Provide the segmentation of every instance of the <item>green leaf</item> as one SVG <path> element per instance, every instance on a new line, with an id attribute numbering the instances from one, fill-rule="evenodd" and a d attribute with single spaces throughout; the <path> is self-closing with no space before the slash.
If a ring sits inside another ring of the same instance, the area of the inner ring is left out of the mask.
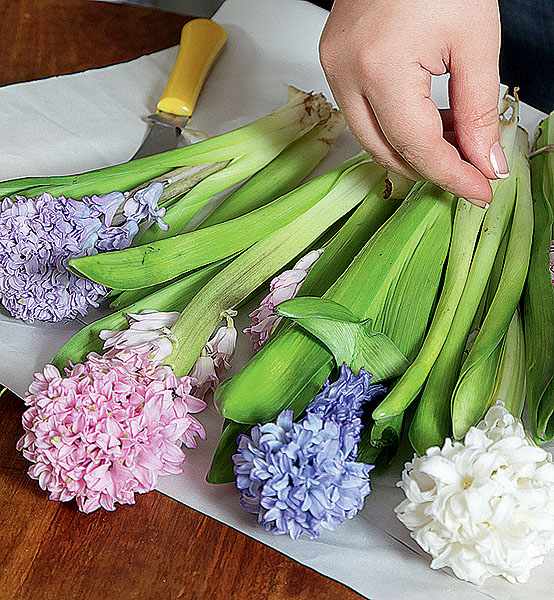
<path id="1" fill-rule="evenodd" d="M 236 258 L 239 254 L 236 254 L 218 261 L 204 266 L 196 270 L 178 277 L 172 280 L 151 286 L 130 290 L 123 291 L 119 290 L 115 298 L 109 305 L 112 310 L 119 310 L 131 306 L 146 296 L 150 296 L 156 292 L 185 279 L 192 281 L 196 279 L 199 283 L 198 290 L 228 264 L 228 263 Z"/>
<path id="2" fill-rule="evenodd" d="M 229 421 L 224 428 L 214 455 L 207 477 L 208 483 L 215 484 L 221 484 L 233 482 L 235 479 L 233 468 L 232 456 L 237 453 L 238 444 L 237 439 L 239 435 L 249 433 L 252 427 L 249 423 L 246 425 Z"/>
<path id="3" fill-rule="evenodd" d="M 338 367 L 345 362 L 356 374 L 362 367 L 373 375 L 373 380 L 377 382 L 401 375 L 410 366 L 406 358 L 390 338 L 383 334 L 372 329 L 372 319 L 359 319 L 349 309 L 327 298 L 307 297 L 300 297 L 280 303 L 274 311 L 281 316 L 289 317 L 316 337 L 332 351 Z"/>

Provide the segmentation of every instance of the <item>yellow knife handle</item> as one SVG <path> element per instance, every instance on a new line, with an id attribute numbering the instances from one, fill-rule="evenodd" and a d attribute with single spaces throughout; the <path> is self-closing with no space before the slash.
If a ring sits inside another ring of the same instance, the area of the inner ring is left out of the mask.
<path id="1" fill-rule="evenodd" d="M 227 39 L 227 35 L 223 27 L 208 19 L 198 18 L 187 22 L 182 29 L 179 50 L 175 65 L 166 87 L 157 105 L 157 110 L 181 116 L 191 116 L 205 79 L 214 61 Z"/>

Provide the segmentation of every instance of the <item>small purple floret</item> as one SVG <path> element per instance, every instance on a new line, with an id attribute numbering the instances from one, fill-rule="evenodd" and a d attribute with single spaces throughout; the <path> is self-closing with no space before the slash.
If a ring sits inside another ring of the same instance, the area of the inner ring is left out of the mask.
<path id="1" fill-rule="evenodd" d="M 167 231 L 170 226 L 162 220 L 167 209 L 157 206 L 163 192 L 165 186 L 160 182 L 152 182 L 146 187 L 139 190 L 130 198 L 126 202 L 123 209 L 124 216 L 128 219 L 140 222 L 144 220 L 156 221 L 160 229 Z"/>

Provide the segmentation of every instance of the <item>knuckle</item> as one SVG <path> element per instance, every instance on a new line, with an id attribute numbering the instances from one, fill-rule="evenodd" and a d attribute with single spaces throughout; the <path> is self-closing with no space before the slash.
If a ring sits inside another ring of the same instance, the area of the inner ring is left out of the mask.
<path id="1" fill-rule="evenodd" d="M 360 71 L 367 83 L 376 85 L 386 80 L 388 71 L 390 70 L 390 65 L 388 61 L 370 48 L 365 49 L 355 57 L 355 61 Z"/>
<path id="2" fill-rule="evenodd" d="M 496 106 L 479 109 L 462 114 L 462 121 L 467 125 L 465 126 L 474 129 L 486 129 L 498 125 L 498 110 Z"/>
<path id="3" fill-rule="evenodd" d="M 338 62 L 338 53 L 335 48 L 333 43 L 325 36 L 322 36 L 319 45 L 319 59 L 324 71 L 333 70 Z"/>

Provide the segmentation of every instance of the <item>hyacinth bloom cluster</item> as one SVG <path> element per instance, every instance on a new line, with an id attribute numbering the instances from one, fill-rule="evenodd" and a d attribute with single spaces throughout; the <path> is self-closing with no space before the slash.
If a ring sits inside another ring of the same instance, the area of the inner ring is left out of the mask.
<path id="1" fill-rule="evenodd" d="M 67 269 L 69 259 L 128 247 L 139 230 L 139 223 L 145 219 L 157 221 L 160 226 L 165 226 L 162 220 L 165 209 L 156 206 L 164 187 L 161 183 L 155 182 L 126 199 L 121 192 L 83 198 L 79 201 L 62 196 L 54 197 L 47 192 L 30 199 L 16 194 L 15 199 L 6 198 L 0 204 L 0 301 L 12 316 L 32 323 L 36 320 L 57 321 L 86 314 L 89 307 L 98 307 L 98 299 L 107 293 L 105 287 L 70 273 Z M 124 212 L 119 224 L 113 224 L 117 211 Z"/>
<path id="2" fill-rule="evenodd" d="M 362 404 L 384 394 L 386 390 L 382 385 L 370 385 L 371 375 L 362 370 L 356 377 L 347 366 L 342 365 L 338 380 L 333 383 L 328 381 L 309 406 L 300 422 L 294 423 L 292 409 L 281 412 L 276 421 L 253 427 L 250 435 L 239 436 L 238 453 L 233 458 L 238 490 L 242 491 L 241 504 L 243 509 L 258 516 L 258 521 L 266 530 L 278 535 L 287 534 L 294 540 L 304 533 L 312 539 L 317 538 L 325 529 L 333 530 L 348 518 L 352 518 L 363 506 L 365 497 L 370 493 L 369 474 L 373 466 L 356 461 L 361 428 Z"/>
<path id="3" fill-rule="evenodd" d="M 50 492 L 50 499 L 64 501 L 75 499 L 80 510 L 89 513 L 101 507 L 113 511 L 116 503 L 133 505 L 135 494 L 152 491 L 159 476 L 179 473 L 185 455 L 180 446 L 196 447 L 196 436 L 205 439 L 204 427 L 191 415 L 205 408 L 205 403 L 191 395 L 192 383 L 191 377 L 176 377 L 171 368 L 152 361 L 148 353 L 128 349 L 121 351 L 113 350 L 102 356 L 91 352 L 84 363 L 68 368 L 64 378 L 53 365 L 46 366 L 43 372 L 36 374 L 24 400 L 29 407 L 23 416 L 24 435 L 17 446 L 32 464 L 28 471 L 30 476 L 38 481 L 41 488 Z"/>
<path id="4" fill-rule="evenodd" d="M 321 255 L 324 250 L 315 250 L 310 252 L 298 261 L 293 268 L 284 272 L 273 279 L 270 284 L 270 292 L 261 302 L 259 307 L 249 314 L 252 319 L 252 325 L 243 332 L 248 333 L 256 351 L 260 350 L 267 342 L 272 333 L 278 325 L 282 318 L 274 313 L 274 308 L 282 302 L 294 298 L 297 294 L 309 271 Z"/>
<path id="5" fill-rule="evenodd" d="M 171 355 L 174 349 L 171 336 L 170 329 L 179 317 L 179 312 L 164 312 L 153 310 L 143 310 L 140 314 L 126 313 L 129 321 L 129 328 L 124 330 L 102 330 L 98 335 L 104 342 L 103 349 L 117 352 L 130 349 L 150 357 L 151 360 L 161 362 Z"/>
<path id="6" fill-rule="evenodd" d="M 406 466 L 399 484 L 407 497 L 396 509 L 397 517 L 412 531 L 411 535 L 423 549 L 433 557 L 431 568 L 451 567 L 456 577 L 481 585 L 490 576 L 504 576 L 509 582 L 526 582 L 529 578 L 531 569 L 543 562 L 543 556 L 554 549 L 554 467 L 551 456 L 527 437 L 521 423 L 500 404 L 489 409 L 483 421 L 468 431 L 463 443 L 446 440 L 443 447 L 430 447 L 424 456 L 416 456 Z"/>

